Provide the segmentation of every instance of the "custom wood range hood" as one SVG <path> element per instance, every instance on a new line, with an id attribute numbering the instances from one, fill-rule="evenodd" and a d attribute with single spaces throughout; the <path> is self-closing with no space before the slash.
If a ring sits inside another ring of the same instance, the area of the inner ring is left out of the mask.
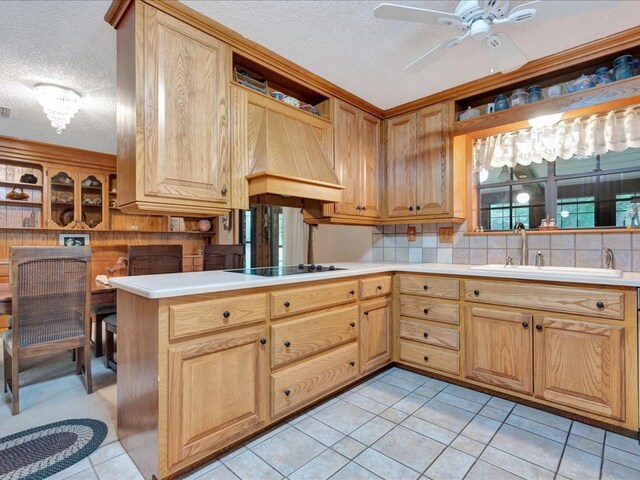
<path id="1" fill-rule="evenodd" d="M 245 117 L 245 121 L 240 123 L 246 127 L 244 134 L 246 141 L 241 141 L 244 148 L 237 154 L 247 166 L 248 193 L 250 198 L 260 197 L 260 203 L 266 203 L 284 205 L 303 204 L 308 200 L 319 202 L 341 202 L 343 187 L 332 166 L 332 124 L 324 119 L 289 107 L 258 94 L 242 89 L 241 94 L 243 101 L 239 102 L 242 108 L 236 109 L 236 113 Z"/>

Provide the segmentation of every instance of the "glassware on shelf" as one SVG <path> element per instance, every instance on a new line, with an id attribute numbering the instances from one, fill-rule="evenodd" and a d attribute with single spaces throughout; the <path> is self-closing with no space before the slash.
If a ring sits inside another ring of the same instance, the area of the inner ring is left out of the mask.
<path id="1" fill-rule="evenodd" d="M 613 82 L 613 77 L 608 67 L 604 67 L 598 68 L 595 72 L 596 83 L 599 84 L 604 84 Z"/>
<path id="2" fill-rule="evenodd" d="M 528 94 L 527 93 L 524 89 L 520 88 L 515 90 L 514 90 L 509 100 L 510 100 L 510 105 L 512 106 L 523 105 L 527 103 Z"/>
<path id="3" fill-rule="evenodd" d="M 528 95 L 527 101 L 528 103 L 532 103 L 543 100 L 543 98 L 542 91 L 540 85 L 533 85 L 529 87 L 528 87 L 527 91 Z"/>
<path id="4" fill-rule="evenodd" d="M 509 107 L 509 101 L 506 96 L 507 95 L 501 94 L 496 97 L 495 102 L 495 110 L 496 112 L 510 108 Z"/>
<path id="5" fill-rule="evenodd" d="M 613 63 L 614 67 L 614 71 L 613 74 L 616 81 L 625 79 L 634 76 L 634 68 L 633 59 L 632 55 L 626 54 L 628 55 L 623 55 L 615 59 Z"/>

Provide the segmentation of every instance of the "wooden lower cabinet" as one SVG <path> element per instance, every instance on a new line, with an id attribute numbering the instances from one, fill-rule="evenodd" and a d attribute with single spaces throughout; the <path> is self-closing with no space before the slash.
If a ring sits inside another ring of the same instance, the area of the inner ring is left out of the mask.
<path id="1" fill-rule="evenodd" d="M 624 327 L 599 323 L 589 323 L 577 320 L 557 318 L 514 311 L 492 309 L 467 306 L 465 328 L 465 378 L 526 394 L 551 402 L 618 420 L 625 420 L 625 342 Z"/>
<path id="2" fill-rule="evenodd" d="M 524 393 L 532 393 L 532 341 L 531 337 L 532 315 L 524 313 L 493 309 L 467 306 L 466 310 L 465 325 L 465 377 L 470 379 Z"/>
<path id="3" fill-rule="evenodd" d="M 358 362 L 358 346 L 355 341 L 324 354 L 316 356 L 309 360 L 278 371 L 271 375 L 271 408 L 273 417 L 278 417 L 284 414 L 289 413 L 319 398 L 324 394 L 341 386 L 356 378 L 359 372 Z"/>
<path id="4" fill-rule="evenodd" d="M 230 442 L 262 427 L 268 419 L 268 384 L 268 346 L 261 343 L 261 339 L 266 338 L 266 328 L 262 326 L 254 328 L 217 335 L 170 347 L 168 357 L 169 376 L 168 383 L 168 458 L 169 468 L 188 458 L 214 451 Z"/>
<path id="5" fill-rule="evenodd" d="M 388 297 L 361 303 L 360 308 L 360 363 L 361 373 L 367 373 L 391 361 L 392 351 L 391 312 L 391 302 Z"/>
<path id="6" fill-rule="evenodd" d="M 457 377 L 459 373 L 459 357 L 458 352 L 447 349 L 405 340 L 400 340 L 399 345 L 399 359 L 403 362 L 408 362 L 419 366 L 423 369 L 434 370 L 439 373 L 451 374 Z"/>
<path id="7" fill-rule="evenodd" d="M 550 401 L 624 421 L 625 403 L 625 370 L 624 327 L 560 319 L 551 317 L 540 316 L 534 318 L 535 328 L 534 335 L 534 360 L 535 396 Z"/>

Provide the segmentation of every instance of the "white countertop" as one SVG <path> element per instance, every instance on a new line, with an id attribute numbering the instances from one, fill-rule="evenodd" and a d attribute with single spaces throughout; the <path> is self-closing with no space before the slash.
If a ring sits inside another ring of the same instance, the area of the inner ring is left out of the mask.
<path id="1" fill-rule="evenodd" d="M 343 263 L 334 263 L 334 266 L 347 269 L 341 270 L 292 275 L 277 277 L 265 277 L 221 271 L 194 272 L 111 278 L 110 285 L 141 296 L 154 299 L 206 293 L 211 293 L 251 288 L 285 285 L 296 285 L 313 281 L 344 278 L 359 275 L 390 272 L 429 273 L 509 279 L 526 279 L 553 282 L 564 282 L 597 285 L 610 285 L 640 287 L 640 273 L 625 272 L 622 277 L 591 277 L 571 275 L 570 273 L 559 273 L 552 276 L 533 272 L 511 271 L 486 271 L 471 269 L 471 265 L 427 263 L 418 264 L 404 263 Z"/>

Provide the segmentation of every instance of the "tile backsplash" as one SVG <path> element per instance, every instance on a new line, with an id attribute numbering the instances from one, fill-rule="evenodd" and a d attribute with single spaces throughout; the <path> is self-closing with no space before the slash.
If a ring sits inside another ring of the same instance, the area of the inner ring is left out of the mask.
<path id="1" fill-rule="evenodd" d="M 385 261 L 419 263 L 487 264 L 492 263 L 504 264 L 507 256 L 512 257 L 514 264 L 519 264 L 521 259 L 521 237 L 509 233 L 502 235 L 465 235 L 466 224 L 439 223 L 441 224 L 421 224 L 409 225 L 416 227 L 416 241 L 408 242 L 407 229 L 408 225 L 387 225 L 383 227 L 373 227 L 372 242 L 372 261 Z M 604 267 L 602 249 L 607 246 L 614 252 L 615 267 L 624 271 L 640 272 L 640 231 L 623 231 L 619 233 L 541 234 L 528 235 L 529 256 L 528 263 L 535 264 L 536 253 L 540 251 L 544 257 L 544 264 L 556 266 Z M 453 243 L 441 243 L 438 237 L 438 228 L 454 226 Z"/>

